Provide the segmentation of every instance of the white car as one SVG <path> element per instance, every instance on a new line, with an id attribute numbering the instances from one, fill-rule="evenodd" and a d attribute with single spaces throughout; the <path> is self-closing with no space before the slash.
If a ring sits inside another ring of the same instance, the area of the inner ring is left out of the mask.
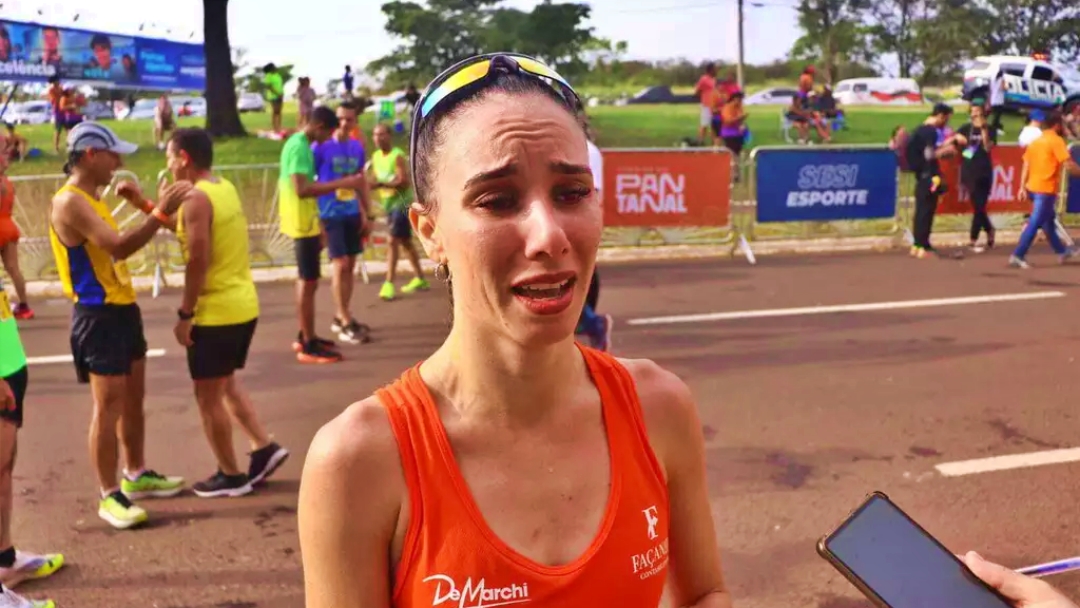
<path id="1" fill-rule="evenodd" d="M 1005 108 L 1015 110 L 1039 108 L 1046 109 L 1062 104 L 1068 110 L 1080 101 L 1080 74 L 1069 68 L 1031 57 L 1003 55 L 977 57 L 972 66 L 965 71 L 963 85 L 963 98 L 968 101 L 978 95 L 989 96 L 990 84 L 999 72 L 1004 73 L 1005 95 Z"/>
<path id="2" fill-rule="evenodd" d="M 169 98 L 173 108 L 174 117 L 181 118 L 181 110 L 186 102 L 191 116 L 206 117 L 206 102 L 204 98 L 187 96 L 174 96 Z M 132 108 L 122 119 L 127 120 L 152 120 L 155 115 L 155 109 L 158 102 L 158 98 L 138 99 Z"/>
<path id="3" fill-rule="evenodd" d="M 237 106 L 239 112 L 265 112 L 265 101 L 262 95 L 256 92 L 244 92 L 239 95 Z"/>
<path id="4" fill-rule="evenodd" d="M 743 100 L 744 105 L 790 105 L 793 99 L 797 94 L 796 89 L 784 88 L 769 88 L 747 96 Z"/>
<path id="5" fill-rule="evenodd" d="M 45 101 L 29 101 L 31 102 L 15 103 L 10 104 L 3 116 L 3 121 L 14 124 L 26 124 L 30 125 L 45 124 L 52 121 L 52 113 L 50 104 Z"/>

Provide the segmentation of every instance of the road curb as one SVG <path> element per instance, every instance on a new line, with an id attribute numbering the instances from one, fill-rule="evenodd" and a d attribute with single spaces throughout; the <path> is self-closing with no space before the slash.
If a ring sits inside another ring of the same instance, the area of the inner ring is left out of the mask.
<path id="1" fill-rule="evenodd" d="M 883 252 L 900 250 L 906 247 L 897 245 L 897 236 L 857 237 L 773 240 L 754 241 L 749 244 L 755 256 L 786 254 L 820 254 L 864 251 Z M 603 265 L 655 261 L 669 261 L 744 257 L 735 242 L 721 245 L 665 245 L 634 247 L 603 247 L 598 253 L 598 263 Z M 256 283 L 272 283 L 296 280 L 295 265 L 269 268 L 256 268 L 251 272 Z M 59 280 L 47 281 L 30 281 L 27 285 L 28 296 L 33 299 L 64 297 Z M 968 237 L 966 233 L 952 232 L 934 234 L 935 241 L 946 246 L 967 244 Z M 1019 240 L 1020 230 L 999 230 L 997 236 L 998 245 L 1015 243 Z M 385 276 L 387 264 L 381 261 L 366 261 L 366 266 L 369 277 Z M 153 276 L 137 276 L 132 278 L 135 289 L 140 292 L 153 290 Z M 182 273 L 165 274 L 165 283 L 170 287 L 182 287 L 184 278 Z M 421 264 L 427 273 L 433 273 L 436 264 L 426 259 Z M 399 276 L 412 276 L 412 270 L 408 266 L 399 266 Z M 329 277 L 332 267 L 325 263 L 322 267 L 322 277 Z"/>

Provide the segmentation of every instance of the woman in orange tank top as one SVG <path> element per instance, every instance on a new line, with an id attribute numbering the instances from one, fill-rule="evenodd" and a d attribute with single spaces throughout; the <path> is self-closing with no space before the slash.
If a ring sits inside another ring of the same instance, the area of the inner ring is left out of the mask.
<path id="1" fill-rule="evenodd" d="M 301 482 L 298 519 L 308 608 L 474 608 L 519 605 L 529 608 L 657 608 L 666 590 L 672 606 L 729 608 L 732 604 L 723 580 L 705 478 L 704 443 L 694 401 L 686 384 L 648 360 L 621 360 L 574 342 L 574 331 L 583 306 L 601 238 L 603 211 L 594 191 L 584 129 L 575 116 L 576 94 L 562 78 L 532 58 L 511 54 L 477 56 L 448 69 L 429 86 L 412 119 L 411 171 L 417 201 L 409 213 L 415 230 L 449 288 L 454 323 L 442 347 L 391 384 L 350 407 L 320 430 L 310 448 Z"/>

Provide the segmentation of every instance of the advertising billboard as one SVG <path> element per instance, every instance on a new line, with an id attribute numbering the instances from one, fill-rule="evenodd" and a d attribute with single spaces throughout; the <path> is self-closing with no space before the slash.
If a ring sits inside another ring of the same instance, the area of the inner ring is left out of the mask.
<path id="1" fill-rule="evenodd" d="M 126 88 L 204 90 L 206 77 L 205 58 L 202 44 L 181 43 L 167 40 L 114 34 L 10 20 L 0 20 L 0 81 L 41 83 L 57 75 L 63 81 L 77 81 L 97 86 Z"/>

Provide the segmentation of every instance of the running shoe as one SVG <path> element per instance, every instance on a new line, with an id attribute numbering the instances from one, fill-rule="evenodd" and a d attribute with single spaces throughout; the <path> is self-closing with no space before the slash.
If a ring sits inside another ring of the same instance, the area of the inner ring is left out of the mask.
<path id="1" fill-rule="evenodd" d="M 359 323 L 354 319 L 346 323 L 335 317 L 331 325 L 331 330 L 335 332 L 339 339 L 343 342 L 350 344 L 370 343 L 370 327 L 365 324 Z"/>
<path id="2" fill-rule="evenodd" d="M 304 345 L 302 332 L 298 332 L 297 336 L 292 343 L 292 348 L 294 352 L 299 353 L 304 350 Z M 317 336 L 313 339 L 324 349 L 331 350 L 336 348 L 336 343 L 330 340 L 320 338 Z"/>
<path id="3" fill-rule="evenodd" d="M 116 529 L 128 529 L 146 522 L 149 518 L 145 510 L 133 504 L 121 491 L 117 490 L 107 496 L 100 501 L 98 515 Z"/>
<path id="4" fill-rule="evenodd" d="M 430 284 L 423 277 L 416 277 L 400 289 L 402 293 L 411 294 L 417 291 L 425 291 L 430 289 Z"/>
<path id="5" fill-rule="evenodd" d="M 193 484 L 192 488 L 195 494 L 203 498 L 238 497 L 251 493 L 253 489 L 247 474 L 226 475 L 219 469 L 214 475 L 205 480 Z"/>
<path id="6" fill-rule="evenodd" d="M 1065 264 L 1071 259 L 1080 255 L 1080 249 L 1069 247 L 1064 254 L 1059 254 L 1058 258 L 1060 264 Z"/>
<path id="7" fill-rule="evenodd" d="M 65 562 L 62 553 L 39 555 L 15 550 L 15 561 L 11 567 L 0 567 L 0 584 L 7 588 L 13 588 L 24 581 L 44 578 L 50 576 L 62 568 Z"/>
<path id="8" fill-rule="evenodd" d="M 1029 263 L 1025 260 L 1015 255 L 1011 255 L 1008 262 L 1010 266 L 1015 268 L 1026 269 L 1030 268 Z"/>
<path id="9" fill-rule="evenodd" d="M 27 304 L 20 302 L 13 307 L 12 310 L 13 315 L 16 319 L 23 320 L 30 320 L 34 318 L 35 314 L 31 308 Z"/>
<path id="10" fill-rule="evenodd" d="M 344 356 L 339 352 L 325 347 L 318 340 L 312 340 L 297 353 L 297 360 L 302 363 L 312 363 L 317 364 L 334 363 L 342 361 Z"/>
<path id="11" fill-rule="evenodd" d="M 266 446 L 251 453 L 248 476 L 252 486 L 258 485 L 273 474 L 287 459 L 289 455 L 288 451 L 275 442 L 272 442 Z"/>
<path id="12" fill-rule="evenodd" d="M 57 608 L 55 603 L 52 599 L 40 600 L 32 600 L 25 598 L 6 588 L 4 588 L 0 594 L 0 608 Z"/>
<path id="13" fill-rule="evenodd" d="M 133 481 L 124 476 L 121 481 L 121 492 L 130 499 L 155 498 L 166 498 L 175 496 L 183 491 L 185 481 L 182 477 L 166 476 L 160 474 L 153 470 L 146 470 L 140 474 L 138 478 Z"/>
<path id="14" fill-rule="evenodd" d="M 393 283 L 389 281 L 385 281 L 382 286 L 379 293 L 379 297 L 385 301 L 391 301 L 395 298 L 396 294 L 395 287 Z"/>

